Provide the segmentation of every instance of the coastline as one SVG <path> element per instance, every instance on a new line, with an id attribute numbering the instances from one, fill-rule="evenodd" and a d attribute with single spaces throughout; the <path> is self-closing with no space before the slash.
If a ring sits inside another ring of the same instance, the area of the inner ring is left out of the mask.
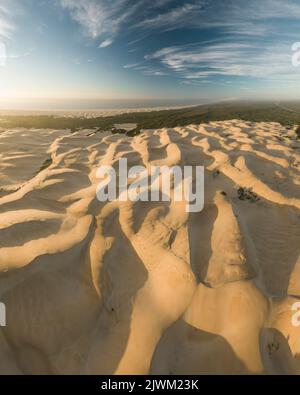
<path id="1" fill-rule="evenodd" d="M 81 118 L 81 117 L 88 118 L 93 118 L 111 116 L 133 113 L 139 113 L 159 111 L 168 110 L 176 110 L 196 107 L 202 104 L 196 104 L 192 105 L 173 106 L 163 107 L 156 107 L 134 108 L 103 109 L 73 109 L 69 110 L 61 109 L 51 109 L 47 110 L 41 109 L 0 109 L 0 116 L 53 116 L 58 117 Z"/>

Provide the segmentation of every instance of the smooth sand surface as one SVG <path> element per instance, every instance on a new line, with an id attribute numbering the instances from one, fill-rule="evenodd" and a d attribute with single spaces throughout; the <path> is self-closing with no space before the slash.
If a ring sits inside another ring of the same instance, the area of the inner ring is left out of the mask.
<path id="1" fill-rule="evenodd" d="M 53 130 L 0 129 L 0 301 L 6 304 L 7 326 L 0 329 L 0 373 L 93 374 L 146 374 L 153 373 L 176 374 L 273 374 L 300 373 L 300 327 L 292 326 L 293 304 L 300 300 L 300 210 L 299 142 L 294 131 L 275 123 L 251 123 L 233 120 L 178 128 L 144 131 L 134 138 L 84 130 L 75 133 Z M 97 180 L 96 173 L 99 165 L 117 165 L 118 159 L 127 157 L 130 165 L 205 165 L 205 205 L 202 212 L 189 214 L 181 202 L 120 202 L 100 203 L 96 197 Z M 249 199 L 239 192 L 239 188 L 252 188 Z"/>

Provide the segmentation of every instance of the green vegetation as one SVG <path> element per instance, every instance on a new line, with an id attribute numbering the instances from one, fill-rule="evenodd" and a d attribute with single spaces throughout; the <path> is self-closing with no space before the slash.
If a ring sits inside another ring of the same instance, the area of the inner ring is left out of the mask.
<path id="1" fill-rule="evenodd" d="M 191 124 L 198 124 L 213 121 L 220 121 L 234 119 L 240 119 L 252 122 L 277 122 L 288 127 L 295 125 L 300 125 L 300 102 L 281 103 L 261 102 L 225 102 L 221 103 L 213 104 L 180 109 L 146 112 L 130 113 L 112 116 L 92 118 L 91 119 L 80 117 L 76 118 L 47 116 L 11 116 L 1 117 L 0 126 L 7 128 L 20 127 L 31 128 L 68 129 L 72 132 L 76 132 L 80 128 L 94 129 L 98 132 L 100 131 L 113 130 L 115 124 L 133 123 L 138 125 L 136 129 L 127 133 L 132 136 L 138 134 L 141 129 L 155 129 L 165 127 L 185 126 Z M 118 133 L 126 133 L 125 129 L 114 131 Z"/>
<path id="2" fill-rule="evenodd" d="M 37 174 L 46 169 L 50 166 L 51 166 L 53 162 L 51 157 L 49 158 L 48 158 L 45 160 L 37 173 Z"/>
<path id="3" fill-rule="evenodd" d="M 259 201 L 257 200 L 261 200 L 255 192 L 253 192 L 252 188 L 244 188 L 240 187 L 237 191 L 238 197 L 241 200 L 245 201 L 247 200 L 253 203 Z"/>

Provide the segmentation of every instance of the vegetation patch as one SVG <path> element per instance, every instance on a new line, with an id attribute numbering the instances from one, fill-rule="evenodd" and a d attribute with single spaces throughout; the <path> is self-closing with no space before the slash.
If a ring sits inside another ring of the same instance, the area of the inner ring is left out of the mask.
<path id="1" fill-rule="evenodd" d="M 38 174 L 49 167 L 50 166 L 51 166 L 53 162 L 51 157 L 48 158 L 44 161 L 42 165 L 36 174 Z"/>
<path id="2" fill-rule="evenodd" d="M 259 196 L 254 192 L 253 192 L 252 188 L 244 188 L 240 187 L 237 191 L 238 197 L 240 200 L 245 201 L 249 201 L 252 203 L 256 202 L 260 200 Z"/>
<path id="3" fill-rule="evenodd" d="M 103 131 L 112 131 L 115 133 L 129 133 L 125 128 L 118 129 L 114 125 L 131 124 L 137 124 L 136 128 L 131 130 L 129 136 L 138 134 L 141 129 L 155 129 L 205 123 L 212 121 L 220 121 L 238 119 L 249 122 L 276 122 L 285 126 L 300 125 L 300 102 L 285 103 L 282 107 L 277 104 L 269 102 L 225 102 L 215 104 L 195 106 L 188 108 L 147 112 L 126 113 L 113 116 L 106 116 L 93 118 L 73 117 L 35 116 L 11 116 L 1 117 L 0 124 L 2 127 L 9 128 L 20 127 L 42 129 L 68 129 L 73 133 L 81 129 L 97 129 Z"/>

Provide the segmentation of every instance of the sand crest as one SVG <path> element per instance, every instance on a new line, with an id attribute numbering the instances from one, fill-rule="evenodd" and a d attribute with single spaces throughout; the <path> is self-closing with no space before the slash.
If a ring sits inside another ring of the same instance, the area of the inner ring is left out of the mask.
<path id="1" fill-rule="evenodd" d="M 293 304 L 300 300 L 300 205 L 299 142 L 294 131 L 275 123 L 252 123 L 233 120 L 178 128 L 145 131 L 133 138 L 123 135 L 82 130 L 72 134 L 68 131 L 20 129 L 0 129 L 0 302 L 5 303 L 7 315 L 7 326 L 0 329 L 0 373 L 93 374 L 147 374 L 151 373 L 182 374 L 224 373 L 273 374 L 300 373 L 300 327 L 292 326 Z M 96 173 L 100 164 L 116 165 L 118 160 L 127 157 L 130 165 L 180 165 L 205 165 L 205 203 L 203 211 L 189 214 L 180 202 L 99 202 L 96 197 L 97 180 Z"/>

